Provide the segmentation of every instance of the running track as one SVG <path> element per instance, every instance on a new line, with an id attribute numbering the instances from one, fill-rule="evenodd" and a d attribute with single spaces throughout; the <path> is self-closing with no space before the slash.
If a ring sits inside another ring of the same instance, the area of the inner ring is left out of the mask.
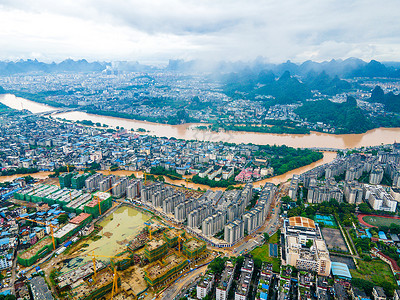
<path id="1" fill-rule="evenodd" d="M 392 219 L 400 219 L 400 217 L 392 216 L 376 215 L 363 214 L 359 214 L 358 217 L 358 219 L 359 223 L 365 226 L 370 227 L 376 227 L 378 226 L 374 226 L 367 223 L 363 220 L 363 217 L 368 216 L 374 217 L 378 217 Z"/>

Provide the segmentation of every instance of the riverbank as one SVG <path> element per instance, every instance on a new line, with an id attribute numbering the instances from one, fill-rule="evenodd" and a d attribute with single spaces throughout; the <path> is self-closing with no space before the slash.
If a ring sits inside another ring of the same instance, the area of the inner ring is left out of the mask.
<path id="1" fill-rule="evenodd" d="M 268 182 L 273 183 L 277 185 L 290 179 L 294 175 L 303 173 L 318 166 L 328 163 L 332 161 L 336 158 L 336 152 L 323 151 L 323 155 L 324 155 L 322 159 L 308 165 L 290 171 L 281 175 L 272 177 L 258 181 L 253 182 L 254 187 L 261 188 Z M 208 186 L 191 182 L 186 181 L 183 179 L 181 180 L 173 180 L 167 177 L 164 177 L 166 183 L 175 185 L 182 186 L 193 189 L 209 190 L 224 190 L 227 188 L 211 188 Z M 138 178 L 144 178 L 144 171 L 135 171 L 121 170 L 111 171 L 103 170 L 101 171 L 97 171 L 105 175 L 113 174 L 119 176 L 129 176 L 133 174 Z M 47 176 L 54 173 L 52 172 L 38 172 L 40 173 L 28 174 L 35 178 L 40 179 L 45 179 L 49 177 Z M 14 179 L 21 176 L 15 175 L 11 176 L 0 176 L 0 182 L 12 181 Z M 185 179 L 189 179 L 194 175 L 186 175 Z M 242 184 L 238 184 L 235 186 L 239 186 Z"/>
<path id="2" fill-rule="evenodd" d="M 363 134 L 346 134 L 338 135 L 316 132 L 312 131 L 309 135 L 299 134 L 283 134 L 261 133 L 227 131 L 215 132 L 198 130 L 195 128 L 205 124 L 194 124 L 172 125 L 154 123 L 87 114 L 83 112 L 73 111 L 52 116 L 74 121 L 90 120 L 94 123 L 105 124 L 114 128 L 117 126 L 127 129 L 132 129 L 136 131 L 140 128 L 147 130 L 148 134 L 163 137 L 191 140 L 196 140 L 220 142 L 241 143 L 251 143 L 261 145 L 285 145 L 297 148 L 319 148 L 323 149 L 330 148 L 343 149 L 376 146 L 383 144 L 391 144 L 400 138 L 400 128 L 379 128 L 371 130 Z M 34 113 L 54 110 L 55 108 L 50 106 L 34 102 L 26 99 L 16 97 L 7 93 L 6 95 L 0 95 L 0 102 L 12 108 L 20 110 L 26 109 Z"/>

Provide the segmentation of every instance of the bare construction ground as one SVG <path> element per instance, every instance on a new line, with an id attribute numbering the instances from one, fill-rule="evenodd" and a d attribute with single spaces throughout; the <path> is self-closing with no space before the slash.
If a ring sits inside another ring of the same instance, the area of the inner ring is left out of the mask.
<path id="1" fill-rule="evenodd" d="M 324 238 L 327 245 L 327 248 L 332 250 L 339 249 L 343 251 L 347 251 L 348 253 L 348 249 L 339 229 L 329 228 L 322 228 L 322 234 Z"/>
<path id="2" fill-rule="evenodd" d="M 125 292 L 128 295 L 133 297 L 147 288 L 147 284 L 145 280 L 144 279 L 144 274 L 143 269 L 136 265 L 127 270 L 122 274 L 120 274 L 122 283 L 121 287 Z M 152 294 L 149 290 L 147 293 L 150 299 L 152 298 Z"/>
<path id="3" fill-rule="evenodd" d="M 45 246 L 52 243 L 52 239 L 50 238 L 44 238 L 38 242 L 32 247 L 28 250 L 21 254 L 20 257 L 24 259 L 28 259 L 32 257 L 34 255 L 41 249 Z"/>

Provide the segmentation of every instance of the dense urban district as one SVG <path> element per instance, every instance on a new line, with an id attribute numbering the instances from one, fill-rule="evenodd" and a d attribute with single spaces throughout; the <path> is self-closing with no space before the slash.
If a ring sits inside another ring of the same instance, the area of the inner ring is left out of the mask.
<path id="1" fill-rule="evenodd" d="M 363 133 L 371 129 L 381 127 L 400 127 L 400 101 L 399 90 L 400 70 L 398 65 L 383 64 L 373 60 L 368 63 L 355 59 L 349 59 L 344 61 L 332 61 L 323 63 L 307 62 L 299 65 L 289 62 L 279 65 L 274 65 L 256 62 L 252 65 L 240 64 L 222 64 L 208 70 L 198 67 L 202 63 L 194 62 L 172 61 L 165 67 L 158 68 L 124 62 L 114 63 L 105 63 L 67 60 L 59 64 L 47 64 L 36 61 L 0 62 L 0 93 L 8 93 L 52 106 L 83 111 L 94 114 L 172 124 L 178 124 L 194 122 L 205 124 L 198 126 L 198 130 L 226 130 L 269 133 L 308 134 L 312 131 L 317 131 L 338 134 L 347 133 Z"/>
<path id="2" fill-rule="evenodd" d="M 151 136 L 144 130 L 129 130 L 83 120 L 72 122 L 57 117 L 57 112 L 32 113 L 24 109 L 16 110 L 0 104 L 0 299 L 83 299 L 178 299 L 256 300 L 313 299 L 400 299 L 400 147 L 398 143 L 334 151 L 335 159 L 322 165 L 323 153 L 312 149 L 297 149 L 285 146 L 225 143 Z M 397 126 L 397 107 L 399 70 L 394 66 L 350 60 L 328 63 L 339 74 L 324 72 L 324 64 L 309 64 L 320 71 L 314 74 L 321 88 L 310 93 L 305 71 L 307 64 L 295 67 L 290 63 L 245 71 L 215 78 L 215 72 L 207 77 L 191 72 L 193 65 L 173 60 L 165 71 L 140 65 L 75 62 L 71 61 L 48 65 L 33 61 L 0 64 L 0 81 L 5 91 L 54 106 L 88 111 L 93 113 L 173 123 L 197 121 L 206 123 L 204 130 L 253 130 L 257 128 L 295 132 L 317 130 L 339 133 L 382 126 Z M 295 175 L 276 185 L 268 179 L 289 172 Z M 81 72 L 72 72 L 71 65 L 81 67 Z M 278 80 L 266 69 L 280 75 Z M 325 115 L 328 123 L 316 118 Z M 300 116 L 309 113 L 306 121 Z"/>

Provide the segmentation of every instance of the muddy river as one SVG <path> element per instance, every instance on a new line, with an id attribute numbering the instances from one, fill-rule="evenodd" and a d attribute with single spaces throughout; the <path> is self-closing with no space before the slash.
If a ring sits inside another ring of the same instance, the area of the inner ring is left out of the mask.
<path id="1" fill-rule="evenodd" d="M 119 126 L 128 129 L 133 129 L 144 128 L 152 135 L 163 137 L 172 137 L 190 140 L 194 139 L 198 140 L 219 141 L 238 143 L 245 143 L 287 145 L 293 147 L 304 147 L 341 148 L 339 149 L 367 146 L 372 146 L 391 143 L 400 140 L 400 128 L 380 128 L 374 129 L 362 134 L 351 134 L 337 135 L 315 132 L 307 135 L 301 134 L 274 134 L 242 132 L 213 132 L 196 130 L 197 124 L 170 125 L 103 116 L 76 111 L 53 115 L 53 117 L 63 118 L 71 121 L 84 120 L 90 120 L 95 123 L 106 124 L 113 127 Z M 54 110 L 55 108 L 8 94 L 6 95 L 0 95 L 0 102 L 17 110 L 26 109 L 35 113 Z"/>

